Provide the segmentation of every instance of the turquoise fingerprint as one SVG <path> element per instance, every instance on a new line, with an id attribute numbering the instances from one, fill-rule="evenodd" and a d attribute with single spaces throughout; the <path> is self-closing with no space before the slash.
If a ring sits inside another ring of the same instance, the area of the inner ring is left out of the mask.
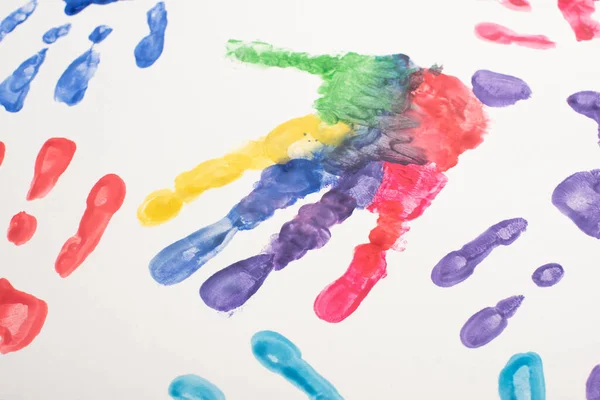
<path id="1" fill-rule="evenodd" d="M 530 352 L 528 353 L 522 353 L 513 355 L 499 375 L 499 392 L 501 400 L 545 400 L 546 396 L 545 391 L 545 381 L 543 371 L 542 360 L 538 354 Z"/>
<path id="2" fill-rule="evenodd" d="M 179 376 L 173 380 L 169 387 L 168 392 L 171 397 L 176 400 L 225 400 L 225 396 L 219 388 L 210 382 L 196 375 L 191 374 L 189 375 Z"/>

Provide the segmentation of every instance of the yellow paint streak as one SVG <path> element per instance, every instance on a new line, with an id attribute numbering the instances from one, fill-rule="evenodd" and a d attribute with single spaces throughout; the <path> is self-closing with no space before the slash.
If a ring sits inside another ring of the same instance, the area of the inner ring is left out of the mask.
<path id="1" fill-rule="evenodd" d="M 304 117 L 293 119 L 278 126 L 266 136 L 258 140 L 249 142 L 245 147 L 221 157 L 206 161 L 200 164 L 193 169 L 182 173 L 175 178 L 175 190 L 167 189 L 158 190 L 148 195 L 142 204 L 138 209 L 137 216 L 142 225 L 147 226 L 159 225 L 177 216 L 184 204 L 192 201 L 207 190 L 222 187 L 237 180 L 248 170 L 261 170 L 273 164 L 287 162 L 292 158 L 310 157 L 312 153 L 325 145 L 330 146 L 338 146 L 351 131 L 349 126 L 341 122 L 331 126 L 324 123 L 315 115 L 309 115 Z M 319 143 L 316 147 L 315 140 Z"/>

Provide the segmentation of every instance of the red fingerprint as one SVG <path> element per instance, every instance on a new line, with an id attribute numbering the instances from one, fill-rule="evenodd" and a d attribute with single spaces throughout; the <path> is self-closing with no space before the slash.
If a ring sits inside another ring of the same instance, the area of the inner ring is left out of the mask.
<path id="1" fill-rule="evenodd" d="M 27 243 L 32 238 L 36 231 L 37 227 L 37 219 L 24 211 L 22 211 L 13 216 L 10 222 L 7 234 L 8 240 L 18 246 Z"/>
<path id="2" fill-rule="evenodd" d="M 45 142 L 37 156 L 34 169 L 34 174 L 29 191 L 27 195 L 27 200 L 41 199 L 51 191 L 60 177 L 65 171 L 71 162 L 76 150 L 76 145 L 73 141 L 63 138 L 51 138 Z"/>
<path id="3" fill-rule="evenodd" d="M 526 47 L 538 49 L 548 49 L 553 48 L 557 45 L 547 37 L 543 35 L 521 35 L 501 25 L 493 23 L 481 23 L 475 26 L 475 33 L 479 38 L 501 44 L 507 44 L 505 45 L 515 44 Z"/>
<path id="4" fill-rule="evenodd" d="M 579 41 L 590 40 L 600 35 L 600 23 L 592 19 L 591 16 L 595 11 L 595 7 L 594 0 L 558 0 L 558 7 L 566 21 L 568 22 L 576 36 L 576 40 Z"/>
<path id="5" fill-rule="evenodd" d="M 0 166 L 1 166 L 4 160 L 6 149 L 6 147 L 4 143 L 0 141 Z"/>
<path id="6" fill-rule="evenodd" d="M 15 290 L 8 280 L 0 277 L 0 353 L 5 354 L 17 351 L 29 345 L 40 332 L 45 322 L 48 310 L 47 304 L 43 301 L 29 294 Z"/>
<path id="7" fill-rule="evenodd" d="M 526 0 L 503 0 L 502 4 L 507 7 L 514 10 L 521 11 L 531 11 L 531 7 L 530 3 Z"/>
<path id="8" fill-rule="evenodd" d="M 77 233 L 66 241 L 61 250 L 55 263 L 55 268 L 61 277 L 67 277 L 81 265 L 98 244 L 112 217 L 122 206 L 126 192 L 126 186 L 122 179 L 114 174 L 108 174 L 100 179 L 91 190 L 86 202 L 87 206 L 79 225 Z"/>

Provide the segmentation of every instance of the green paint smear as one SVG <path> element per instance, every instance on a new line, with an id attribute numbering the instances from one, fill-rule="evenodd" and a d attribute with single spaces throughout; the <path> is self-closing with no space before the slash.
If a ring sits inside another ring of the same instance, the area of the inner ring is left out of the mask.
<path id="1" fill-rule="evenodd" d="M 314 104 L 320 118 L 328 124 L 334 124 L 339 122 L 374 127 L 378 125 L 377 117 L 404 112 L 406 106 L 411 74 L 418 72 L 420 68 L 413 66 L 406 56 L 399 55 L 379 56 L 371 56 L 349 53 L 342 56 L 332 56 L 328 55 L 312 56 L 306 53 L 294 52 L 277 48 L 262 42 L 244 42 L 230 39 L 227 46 L 227 55 L 243 62 L 271 67 L 292 68 L 320 76 L 324 81 L 318 91 L 321 96 Z"/>

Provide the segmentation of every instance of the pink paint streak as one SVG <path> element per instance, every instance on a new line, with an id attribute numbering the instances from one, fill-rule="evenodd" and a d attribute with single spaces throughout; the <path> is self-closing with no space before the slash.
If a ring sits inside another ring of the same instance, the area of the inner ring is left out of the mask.
<path id="1" fill-rule="evenodd" d="M 65 278 L 81 265 L 98 244 L 112 217 L 122 207 L 126 192 L 126 185 L 118 175 L 108 174 L 100 179 L 93 187 L 87 199 L 87 207 L 81 220 L 76 234 L 65 242 L 55 262 L 55 268 L 61 277 Z"/>
<path id="2" fill-rule="evenodd" d="M 8 280 L 0 277 L 0 353 L 5 354 L 17 351 L 22 349 L 30 344 L 40 332 L 45 322 L 48 310 L 47 304 L 43 301 L 29 294 L 15 290 Z"/>
<path id="3" fill-rule="evenodd" d="M 558 0 L 558 7 L 566 21 L 568 22 L 576 36 L 576 41 L 586 41 L 594 38 L 600 36 L 600 23 L 592 19 L 591 16 L 595 11 L 595 7 L 594 0 Z"/>
<path id="4" fill-rule="evenodd" d="M 7 239 L 12 243 L 18 246 L 25 244 L 34 236 L 37 228 L 37 219 L 24 211 L 22 211 L 13 216 L 9 224 L 7 235 Z"/>
<path id="5" fill-rule="evenodd" d="M 34 174 L 27 197 L 27 200 L 41 199 L 45 196 L 53 189 L 61 175 L 65 172 L 73 158 L 76 149 L 76 145 L 73 141 L 63 138 L 51 138 L 44 143 L 36 159 L 34 170 Z"/>
<path id="6" fill-rule="evenodd" d="M 548 49 L 556 47 L 556 44 L 547 37 L 543 35 L 521 35 L 503 26 L 493 23 L 481 23 L 475 26 L 475 32 L 478 37 L 484 40 L 506 45 L 514 44 L 535 49 Z"/>
<path id="7" fill-rule="evenodd" d="M 4 143 L 0 141 L 0 166 L 1 166 L 3 162 L 5 157 L 6 147 Z"/>
<path id="8" fill-rule="evenodd" d="M 502 3 L 505 7 L 518 11 L 531 11 L 531 7 L 530 3 L 526 0 L 503 0 Z"/>

